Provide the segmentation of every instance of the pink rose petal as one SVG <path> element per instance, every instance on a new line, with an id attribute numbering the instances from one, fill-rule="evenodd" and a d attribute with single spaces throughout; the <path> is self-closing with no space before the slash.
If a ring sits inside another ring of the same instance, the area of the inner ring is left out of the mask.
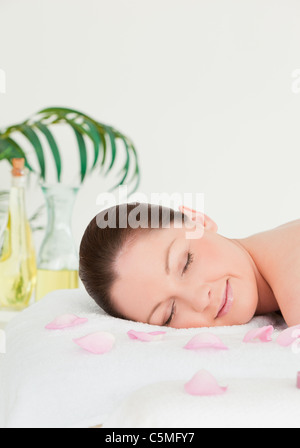
<path id="1" fill-rule="evenodd" d="M 85 350 L 91 353 L 96 354 L 101 354 L 109 352 L 113 346 L 115 341 L 115 337 L 111 333 L 105 332 L 97 332 L 90 334 L 80 338 L 74 339 L 73 340 L 76 344 Z"/>
<path id="2" fill-rule="evenodd" d="M 212 374 L 205 370 L 200 370 L 193 376 L 191 380 L 184 385 L 184 388 L 187 393 L 193 395 L 207 396 L 224 394 L 227 390 L 227 387 L 220 387 L 216 380 Z"/>
<path id="3" fill-rule="evenodd" d="M 292 344 L 296 339 L 300 338 L 300 325 L 297 325 L 290 327 L 283 331 L 281 333 L 277 338 L 276 341 L 279 345 L 286 347 Z"/>
<path id="4" fill-rule="evenodd" d="M 130 339 L 137 339 L 141 341 L 146 342 L 161 340 L 163 336 L 166 332 L 162 331 L 149 332 L 149 333 L 144 332 L 140 332 L 133 330 L 131 330 L 127 332 L 127 333 Z"/>
<path id="5" fill-rule="evenodd" d="M 45 326 L 46 329 L 56 330 L 58 329 L 62 329 L 79 325 L 87 322 L 89 320 L 85 318 L 80 318 L 77 316 L 73 314 L 65 314 L 60 316 L 59 316 L 50 323 Z"/>
<path id="6" fill-rule="evenodd" d="M 227 348 L 223 343 L 220 338 L 213 334 L 209 333 L 201 333 L 199 334 L 194 336 L 184 347 L 185 349 L 194 350 L 206 348 L 211 348 L 223 350 L 228 350 L 228 346 Z"/>
<path id="7" fill-rule="evenodd" d="M 272 340 L 272 336 L 274 329 L 275 328 L 271 325 L 267 326 L 265 326 L 260 328 L 256 328 L 249 331 L 245 336 L 243 342 L 247 343 L 252 342 L 256 342 L 259 340 L 262 342 L 271 342 Z"/>

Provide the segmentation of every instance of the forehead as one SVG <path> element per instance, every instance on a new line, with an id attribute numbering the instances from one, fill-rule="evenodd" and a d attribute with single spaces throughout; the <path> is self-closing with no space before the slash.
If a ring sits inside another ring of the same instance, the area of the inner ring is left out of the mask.
<path id="1" fill-rule="evenodd" d="M 150 273 L 156 274 L 158 267 L 162 273 L 161 267 L 165 265 L 166 251 L 170 244 L 174 239 L 183 240 L 188 240 L 193 232 L 195 237 L 201 235 L 201 240 L 205 230 L 202 226 L 200 231 L 194 223 L 189 221 L 186 223 L 173 224 L 168 228 L 155 228 L 138 231 L 126 242 L 116 258 L 115 265 L 115 269 L 119 282 L 130 281 L 133 279 L 136 283 L 138 280 L 143 281 L 150 276 Z"/>
<path id="2" fill-rule="evenodd" d="M 176 237 L 183 236 L 184 232 L 180 229 L 168 228 L 170 229 L 154 229 L 144 232 L 142 231 L 136 234 L 135 237 L 126 242 L 118 255 L 115 265 L 116 271 L 120 280 L 124 280 L 133 277 L 137 280 L 137 272 L 141 273 L 145 272 L 145 264 L 149 266 L 149 262 L 153 263 L 157 260 L 162 261 L 161 258 L 169 241 Z"/>

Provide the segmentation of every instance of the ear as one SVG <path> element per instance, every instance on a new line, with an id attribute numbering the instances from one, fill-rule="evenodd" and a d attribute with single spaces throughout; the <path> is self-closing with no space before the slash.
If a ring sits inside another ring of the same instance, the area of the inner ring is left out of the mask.
<path id="1" fill-rule="evenodd" d="M 188 216 L 191 221 L 196 222 L 200 222 L 203 226 L 203 227 L 216 233 L 218 229 L 218 227 L 216 223 L 209 217 L 208 216 L 201 212 L 196 211 L 185 206 L 179 206 L 179 211 L 184 214 Z"/>

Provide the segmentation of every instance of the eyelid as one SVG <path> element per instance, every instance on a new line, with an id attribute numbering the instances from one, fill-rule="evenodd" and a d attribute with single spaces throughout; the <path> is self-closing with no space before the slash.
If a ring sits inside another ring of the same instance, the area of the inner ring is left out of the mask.
<path id="1" fill-rule="evenodd" d="M 175 299 L 172 304 L 171 312 L 167 320 L 163 325 L 164 326 L 168 326 L 170 324 L 174 317 L 175 313 Z"/>
<path id="2" fill-rule="evenodd" d="M 194 258 L 194 254 L 189 251 L 188 251 L 186 264 L 185 265 L 182 272 L 182 275 L 187 271 L 192 263 Z"/>

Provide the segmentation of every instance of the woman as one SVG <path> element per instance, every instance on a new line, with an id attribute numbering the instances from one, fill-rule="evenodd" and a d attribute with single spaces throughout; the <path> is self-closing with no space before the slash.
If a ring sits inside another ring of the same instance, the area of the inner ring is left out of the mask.
<path id="1" fill-rule="evenodd" d="M 85 231 L 80 248 L 80 277 L 87 291 L 108 314 L 124 319 L 177 328 L 206 327 L 237 325 L 248 323 L 253 316 L 280 310 L 288 326 L 300 324 L 300 220 L 295 221 L 276 228 L 241 239 L 230 239 L 218 234 L 216 223 L 205 214 L 183 207 L 178 211 L 151 204 L 132 203 L 119 205 L 103 211 L 94 218 Z M 193 229 L 198 230 L 198 238 L 189 237 Z M 155 226 L 148 224 L 156 221 Z M 164 219 L 168 214 L 169 220 Z"/>

